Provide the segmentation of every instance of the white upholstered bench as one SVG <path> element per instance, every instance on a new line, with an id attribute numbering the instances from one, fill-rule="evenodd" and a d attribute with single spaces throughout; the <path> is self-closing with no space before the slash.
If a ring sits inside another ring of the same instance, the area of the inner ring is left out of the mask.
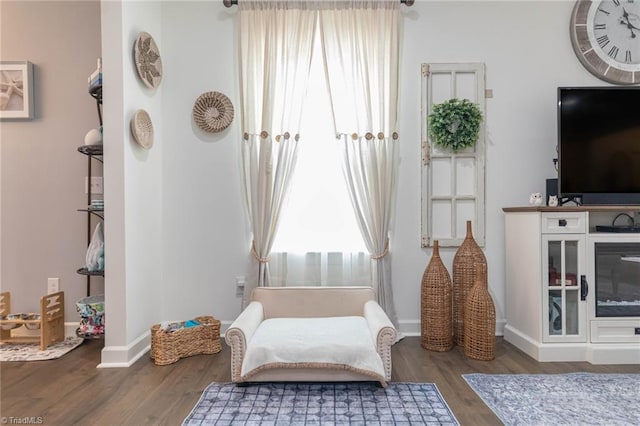
<path id="1" fill-rule="evenodd" d="M 251 302 L 226 331 L 225 340 L 231 348 L 231 374 L 233 382 L 330 381 L 379 381 L 384 387 L 391 379 L 391 347 L 396 340 L 396 331 L 391 322 L 376 300 L 373 289 L 365 287 L 262 287 L 254 290 Z"/>

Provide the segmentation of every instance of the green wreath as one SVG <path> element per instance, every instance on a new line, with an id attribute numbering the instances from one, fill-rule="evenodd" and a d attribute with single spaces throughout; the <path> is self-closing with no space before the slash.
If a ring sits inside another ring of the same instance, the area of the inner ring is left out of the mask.
<path id="1" fill-rule="evenodd" d="M 462 100 L 455 98 L 449 100 L 433 106 L 433 111 L 428 117 L 428 122 L 430 134 L 432 139 L 435 143 L 444 147 L 451 148 L 454 152 L 474 145 L 478 139 L 482 115 L 478 105 L 466 99 Z"/>

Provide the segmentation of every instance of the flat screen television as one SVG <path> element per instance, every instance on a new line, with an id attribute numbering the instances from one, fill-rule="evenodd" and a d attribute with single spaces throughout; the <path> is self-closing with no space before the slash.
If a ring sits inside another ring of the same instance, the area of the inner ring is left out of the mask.
<path id="1" fill-rule="evenodd" d="M 574 200 L 578 203 L 589 204 L 640 205 L 640 86 L 608 86 L 606 87 L 558 87 L 558 193 L 561 200 Z"/>

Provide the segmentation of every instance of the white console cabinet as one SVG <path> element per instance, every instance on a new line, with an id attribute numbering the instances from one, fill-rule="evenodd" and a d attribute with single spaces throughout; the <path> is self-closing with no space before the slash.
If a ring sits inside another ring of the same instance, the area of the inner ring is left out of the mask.
<path id="1" fill-rule="evenodd" d="M 504 332 L 505 339 L 538 361 L 586 361 L 596 364 L 640 363 L 640 316 L 637 312 L 640 307 L 640 233 L 626 232 L 598 232 L 598 225 L 609 225 L 623 213 L 624 219 L 633 218 L 640 210 L 638 206 L 581 206 L 577 207 L 537 207 L 505 208 L 506 298 L 506 324 Z M 627 299 L 617 302 L 622 308 L 623 314 L 606 306 L 612 287 Z M 621 271 L 620 259 L 628 260 Z"/>

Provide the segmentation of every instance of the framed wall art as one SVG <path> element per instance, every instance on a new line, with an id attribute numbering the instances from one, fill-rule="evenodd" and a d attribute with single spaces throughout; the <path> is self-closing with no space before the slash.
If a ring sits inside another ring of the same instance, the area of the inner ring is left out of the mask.
<path id="1" fill-rule="evenodd" d="M 34 115 L 33 76 L 33 63 L 26 61 L 0 61 L 0 119 L 32 119 Z"/>

